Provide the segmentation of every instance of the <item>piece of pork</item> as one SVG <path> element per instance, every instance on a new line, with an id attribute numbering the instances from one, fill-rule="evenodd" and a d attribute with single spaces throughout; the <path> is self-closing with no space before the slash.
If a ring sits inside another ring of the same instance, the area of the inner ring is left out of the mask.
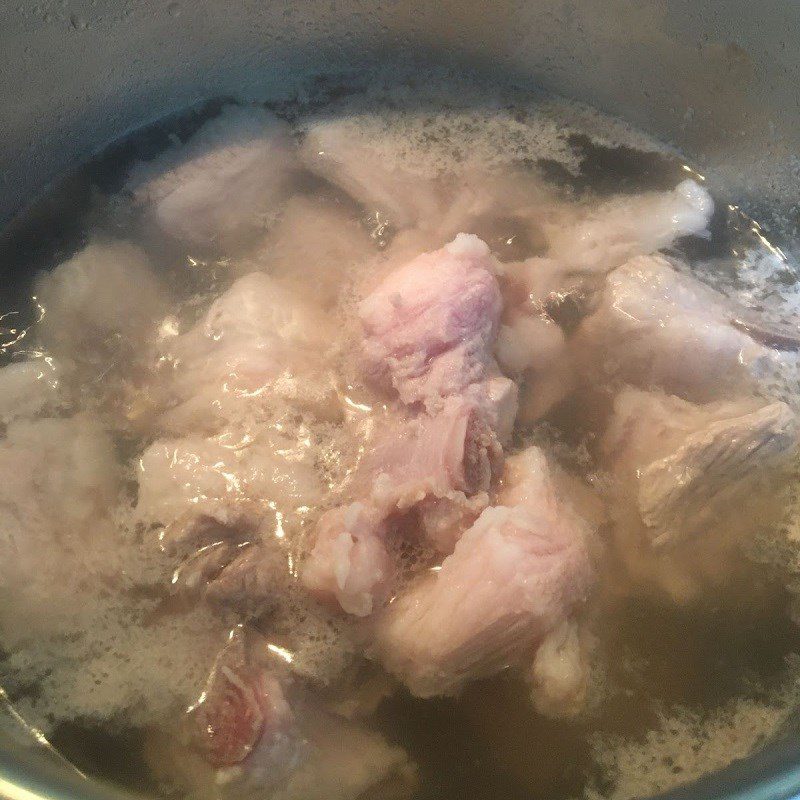
<path id="1" fill-rule="evenodd" d="M 480 515 L 490 504 L 490 495 L 486 492 L 481 492 L 468 496 L 461 492 L 454 492 L 445 497 L 428 497 L 416 505 L 415 511 L 418 528 L 427 543 L 433 546 L 439 553 L 450 555 L 454 549 L 457 542 L 466 530 L 471 527 Z"/>
<path id="2" fill-rule="evenodd" d="M 301 149 L 301 158 L 306 168 L 337 186 L 359 203 L 377 224 L 391 225 L 395 230 L 420 227 L 430 227 L 441 219 L 447 207 L 449 198 L 437 181 L 412 173 L 406 166 L 394 163 L 365 137 L 357 122 L 344 118 L 315 120 L 307 127 L 305 139 Z"/>
<path id="3" fill-rule="evenodd" d="M 172 589 L 177 592 L 199 594 L 216 606 L 234 608 L 240 615 L 257 616 L 274 607 L 276 600 L 288 590 L 289 572 L 286 554 L 280 544 L 285 534 L 282 515 L 270 508 L 268 504 L 249 500 L 220 500 L 185 512 L 163 528 L 159 535 L 159 543 L 163 550 L 179 562 L 172 575 Z"/>
<path id="4" fill-rule="evenodd" d="M 165 233 L 187 245 L 205 247 L 212 245 L 223 247 L 238 244 L 243 236 L 257 233 L 265 228 L 286 194 L 295 156 L 288 125 L 262 108 L 228 106 L 216 117 L 205 123 L 186 143 L 175 144 L 151 161 L 137 164 L 131 171 L 124 190 L 133 197 L 134 204 L 144 209 Z"/>
<path id="5" fill-rule="evenodd" d="M 571 620 L 563 623 L 548 634 L 539 646 L 527 676 L 530 684 L 533 703 L 538 712 L 551 718 L 572 717 L 581 712 L 586 704 L 589 680 L 589 669 L 587 648 L 578 624 Z"/>
<path id="6" fill-rule="evenodd" d="M 335 599 L 345 612 L 358 616 L 368 616 L 386 596 L 392 575 L 392 563 L 384 539 L 386 531 L 385 514 L 364 503 L 357 502 L 325 512 L 316 525 L 314 547 L 301 572 L 301 579 L 304 585 L 319 597 Z"/>
<path id="7" fill-rule="evenodd" d="M 161 367 L 166 379 L 165 394 L 173 406 L 162 415 L 160 421 L 162 429 L 175 433 L 213 432 L 226 422 L 240 418 L 251 409 L 267 405 L 276 396 L 329 416 L 336 401 L 331 379 L 324 365 L 324 354 L 334 340 L 332 325 L 324 314 L 265 274 L 255 272 L 240 278 L 212 304 L 202 319 L 186 333 L 165 338 L 162 343 Z"/>
<path id="8" fill-rule="evenodd" d="M 547 256 L 567 269 L 590 272 L 604 272 L 615 268 L 636 256 L 647 255 L 667 247 L 680 237 L 689 235 L 708 236 L 708 225 L 714 210 L 713 201 L 706 188 L 688 178 L 671 191 L 646 193 L 612 199 L 581 210 L 571 209 L 569 218 L 546 221 L 545 230 L 549 243 Z"/>
<path id="9" fill-rule="evenodd" d="M 374 258 L 377 252 L 377 244 L 361 224 L 353 219 L 350 209 L 331 199 L 311 198 L 302 195 L 293 197 L 286 203 L 279 220 L 246 262 L 276 278 L 313 305 L 328 308 L 332 307 L 341 293 L 353 268 L 362 266 Z"/>
<path id="10" fill-rule="evenodd" d="M 390 273 L 377 288 L 360 303 L 359 312 L 365 335 L 364 355 L 367 372 L 393 387 L 405 404 L 421 402 L 433 409 L 443 397 L 456 394 L 487 377 L 492 366 L 491 350 L 497 330 L 501 308 L 500 292 L 494 273 L 494 263 L 487 245 L 475 236 L 460 233 L 454 241 L 437 251 L 420 255 L 404 266 Z"/>
<path id="11" fill-rule="evenodd" d="M 210 505 L 216 508 L 221 501 L 255 500 L 286 511 L 318 502 L 322 495 L 322 488 L 310 455 L 298 459 L 291 450 L 291 444 L 278 435 L 271 435 L 264 430 L 255 442 L 238 447 L 225 445 L 223 437 L 212 439 L 193 437 L 157 440 L 146 449 L 138 461 L 139 494 L 136 510 L 138 519 L 149 524 L 167 525 L 188 510 L 202 511 Z"/>
<path id="12" fill-rule="evenodd" d="M 794 414 L 786 404 L 753 398 L 696 405 L 663 393 L 624 389 L 615 399 L 613 417 L 602 442 L 603 457 L 620 482 L 622 491 L 632 499 L 648 542 L 657 546 L 710 535 L 714 532 L 746 529 L 749 521 L 764 513 L 764 482 L 787 468 L 798 450 L 798 425 Z"/>
<path id="13" fill-rule="evenodd" d="M 532 314 L 516 312 L 501 326 L 495 346 L 495 354 L 502 369 L 520 382 L 515 413 L 523 424 L 530 425 L 542 417 L 569 394 L 575 385 L 575 371 L 563 329 L 544 313 Z"/>
<path id="14" fill-rule="evenodd" d="M 643 388 L 656 387 L 698 402 L 750 392 L 754 376 L 764 370 L 771 354 L 744 332 L 731 324 L 739 311 L 720 294 L 677 269 L 662 256 L 644 256 L 633 259 L 609 275 L 597 309 L 581 326 L 575 339 L 575 351 L 582 355 L 585 370 L 606 379 L 616 377 Z"/>
<path id="15" fill-rule="evenodd" d="M 541 448 L 532 446 L 506 457 L 500 485 L 495 497 L 499 504 L 511 506 L 542 503 L 544 498 L 550 503 L 560 504 L 568 512 L 575 512 L 594 530 L 608 521 L 608 513 L 602 498 L 585 480 L 569 472 L 547 456 Z M 589 538 L 586 542 L 593 548 L 594 538 Z"/>
<path id="16" fill-rule="evenodd" d="M 107 372 L 111 361 L 133 358 L 154 333 L 156 320 L 163 314 L 166 298 L 142 249 L 126 242 L 93 242 L 51 271 L 38 276 L 34 288 L 36 300 L 42 310 L 42 318 L 38 327 L 39 338 L 49 353 L 93 370 Z"/>
<path id="17" fill-rule="evenodd" d="M 244 635 L 240 629 L 235 629 L 228 643 L 218 656 L 198 701 L 189 709 L 187 717 L 191 744 L 213 768 L 220 769 L 235 767 L 256 754 L 265 762 L 268 751 L 278 777 L 292 766 L 298 754 L 288 752 L 296 735 L 292 729 L 293 716 L 286 699 L 284 686 L 279 675 L 254 662 L 250 657 Z M 275 775 L 270 776 L 264 770 L 265 790 L 275 781 Z M 287 763 L 280 763 L 287 756 Z"/>
<path id="18" fill-rule="evenodd" d="M 23 361 L 14 362 L 0 369 L 0 422 L 7 424 L 17 418 L 32 418 L 57 409 L 63 402 L 61 387 L 63 376 L 68 370 L 52 358 L 42 356 Z"/>
<path id="19" fill-rule="evenodd" d="M 345 612 L 365 617 L 373 612 L 388 595 L 393 570 L 385 541 L 388 520 L 414 511 L 423 537 L 443 552 L 451 552 L 455 541 L 488 503 L 487 492 L 502 463 L 502 450 L 493 431 L 473 403 L 451 396 L 437 414 L 423 414 L 404 422 L 396 422 L 379 431 L 362 460 L 354 480 L 353 491 L 360 501 L 327 511 L 316 524 L 315 544 L 302 572 L 303 583 L 316 594 L 334 597 Z"/>
<path id="20" fill-rule="evenodd" d="M 309 748 L 309 757 L 292 772 L 284 787 L 273 796 L 275 800 L 411 800 L 417 787 L 417 772 L 407 753 L 399 746 L 390 744 L 379 734 L 362 724 L 329 713 L 317 702 L 310 700 L 297 709 L 299 728 L 307 740 Z"/>
<path id="21" fill-rule="evenodd" d="M 450 396 L 445 400 L 440 411 L 432 414 L 422 414 L 403 423 L 399 423 L 379 432 L 369 452 L 364 456 L 356 481 L 366 484 L 369 497 L 374 505 L 387 511 L 406 510 L 428 497 L 445 498 L 457 491 L 469 495 L 487 491 L 502 462 L 502 449 L 484 414 L 472 401 Z"/>
<path id="22" fill-rule="evenodd" d="M 520 391 L 517 383 L 502 373 L 496 364 L 489 367 L 488 376 L 483 380 L 471 385 L 464 391 L 463 396 L 468 399 L 479 409 L 501 445 L 506 445 L 511 440 L 519 409 Z"/>
<path id="23" fill-rule="evenodd" d="M 84 581 L 98 581 L 124 567 L 116 561 L 109 511 L 119 501 L 120 469 L 115 459 L 113 443 L 101 425 L 91 417 L 77 416 L 72 418 L 16 420 L 9 424 L 0 443 L 0 465 L 4 478 L 0 486 L 0 588 L 11 598 L 27 597 L 26 604 L 43 603 L 43 611 L 58 596 L 59 610 L 52 615 L 58 620 L 61 607 L 68 608 L 72 602 L 81 603 L 78 587 Z"/>
<path id="24" fill-rule="evenodd" d="M 150 749 L 155 769 L 167 769 L 174 780 L 176 771 L 196 794 L 227 798 L 264 798 L 268 800 L 358 800 L 375 791 L 375 797 L 408 798 L 415 784 L 415 771 L 404 751 L 385 742 L 379 735 L 361 725 L 330 713 L 315 699 L 294 686 L 284 670 L 261 655 L 268 652 L 268 641 L 259 636 L 247 635 L 237 628 L 216 662 L 198 702 L 190 708 L 184 725 L 186 742 L 171 740 Z"/>
<path id="25" fill-rule="evenodd" d="M 551 630 L 564 621 L 587 596 L 591 571 L 586 542 L 588 527 L 573 511 L 556 497 L 542 460 L 527 485 L 525 501 L 518 505 L 487 508 L 459 540 L 452 554 L 443 561 L 440 568 L 394 599 L 375 622 L 373 653 L 390 672 L 402 680 L 419 697 L 454 694 L 470 680 L 489 676 L 526 658 Z"/>

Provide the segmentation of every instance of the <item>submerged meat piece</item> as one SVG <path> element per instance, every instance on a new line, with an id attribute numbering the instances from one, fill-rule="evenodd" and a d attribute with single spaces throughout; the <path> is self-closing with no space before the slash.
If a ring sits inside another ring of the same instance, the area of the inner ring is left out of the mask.
<path id="1" fill-rule="evenodd" d="M 375 224 L 389 224 L 396 229 L 431 226 L 443 216 L 448 198 L 436 181 L 411 173 L 406 167 L 392 163 L 373 145 L 365 140 L 359 126 L 346 119 L 326 119 L 313 122 L 308 128 L 301 153 L 305 166 L 343 190 L 362 205 L 368 214 L 375 216 Z"/>
<path id="2" fill-rule="evenodd" d="M 203 511 L 209 506 L 216 508 L 219 500 L 235 501 L 249 499 L 272 503 L 281 508 L 290 509 L 317 502 L 321 494 L 321 486 L 309 456 L 299 458 L 290 451 L 291 443 L 264 430 L 256 441 L 240 446 L 224 444 L 226 438 L 207 439 L 196 437 L 157 440 L 145 450 L 138 462 L 139 494 L 136 512 L 143 522 L 168 524 L 188 510 Z"/>
<path id="3" fill-rule="evenodd" d="M 570 717 L 580 712 L 585 705 L 589 681 L 587 656 L 578 626 L 573 620 L 562 624 L 547 635 L 538 648 L 528 675 L 534 705 L 539 712 L 550 717 Z"/>
<path id="4" fill-rule="evenodd" d="M 798 426 L 794 413 L 783 403 L 751 399 L 718 402 L 697 406 L 673 396 L 627 388 L 615 398 L 614 415 L 601 445 L 607 460 L 633 500 L 648 540 L 655 545 L 706 535 L 712 532 L 746 528 L 752 512 L 763 513 L 764 494 L 758 491 L 760 483 L 789 464 L 798 450 Z"/>
<path id="5" fill-rule="evenodd" d="M 62 365 L 47 357 L 41 357 L 24 361 L 14 362 L 0 369 L 0 422 L 7 424 L 15 418 L 32 418 L 40 415 L 45 411 L 54 410 L 62 401 L 60 389 L 63 374 L 68 371 Z"/>
<path id="6" fill-rule="evenodd" d="M 164 528 L 160 534 L 161 547 L 181 560 L 172 577 L 173 590 L 201 592 L 213 603 L 234 608 L 241 614 L 252 615 L 262 613 L 287 589 L 288 575 L 287 556 L 277 544 L 284 534 L 281 518 L 264 503 L 227 500 L 207 503 L 184 513 Z"/>
<path id="7" fill-rule="evenodd" d="M 368 505 L 358 502 L 326 511 L 316 525 L 314 547 L 302 570 L 301 579 L 304 585 L 316 594 L 334 597 L 343 610 L 357 616 L 367 616 L 384 597 L 390 581 L 392 566 L 383 538 L 385 533 L 384 515 Z"/>
<path id="8" fill-rule="evenodd" d="M 326 712 L 319 704 L 310 700 L 298 706 L 298 726 L 308 743 L 309 755 L 292 773 L 284 786 L 273 796 L 275 800 L 411 800 L 417 785 L 416 770 L 407 753 L 399 746 L 390 744 L 379 734 L 363 725 Z"/>
<path id="9" fill-rule="evenodd" d="M 759 373 L 770 356 L 766 349 L 731 324 L 737 310 L 723 296 L 689 276 L 678 271 L 663 256 L 637 257 L 610 274 L 598 308 L 582 325 L 578 332 L 577 348 L 583 355 L 590 375 L 600 367 L 607 376 L 616 376 L 644 388 L 655 386 L 688 399 L 701 402 L 741 392 L 751 386 L 751 375 Z"/>
<path id="10" fill-rule="evenodd" d="M 240 764 L 258 748 L 262 756 L 265 750 L 278 744 L 280 739 L 290 736 L 292 715 L 285 697 L 283 688 L 277 676 L 249 662 L 240 631 L 234 635 L 218 657 L 199 700 L 188 712 L 194 745 L 214 768 L 230 767 Z M 274 767 L 279 777 L 290 765 L 276 761 Z"/>
<path id="11" fill-rule="evenodd" d="M 500 293 L 494 274 L 494 263 L 487 246 L 475 236 L 460 233 L 454 241 L 437 251 L 420 255 L 405 266 L 393 272 L 360 304 L 359 313 L 365 331 L 364 354 L 368 372 L 392 385 L 404 403 L 422 402 L 435 406 L 439 398 L 454 394 L 486 377 L 491 360 L 490 352 L 497 330 L 501 305 Z"/>
<path id="12" fill-rule="evenodd" d="M 565 398 L 574 386 L 575 382 L 573 361 L 569 354 L 564 332 L 553 320 L 543 314 L 535 315 L 518 313 L 511 316 L 507 323 L 501 326 L 495 348 L 497 358 L 502 368 L 521 382 L 518 392 L 517 411 L 521 422 L 526 425 L 534 423 L 548 412 L 552 407 Z"/>
<path id="13" fill-rule="evenodd" d="M 448 497 L 454 492 L 470 494 L 488 490 L 493 476 L 502 462 L 502 451 L 495 435 L 482 413 L 472 402 L 453 397 L 445 401 L 441 411 L 433 414 L 423 414 L 407 422 L 396 425 L 379 434 L 372 450 L 363 458 L 359 479 L 368 484 L 371 500 L 379 508 L 390 510 L 405 510 L 428 497 Z"/>
<path id="14" fill-rule="evenodd" d="M 549 243 L 548 256 L 569 269 L 585 271 L 608 271 L 636 256 L 649 254 L 666 247 L 682 236 L 693 235 L 708 236 L 707 229 L 714 207 L 712 198 L 704 188 L 693 180 L 687 179 L 670 192 L 655 192 L 614 199 L 593 206 L 575 223 L 567 220 L 551 221 L 545 228 Z"/>
<path id="15" fill-rule="evenodd" d="M 286 587 L 283 578 L 288 572 L 286 558 L 275 547 L 271 548 L 265 544 L 250 544 L 241 546 L 234 552 L 234 556 L 210 581 L 206 590 L 206 596 L 212 602 L 236 608 L 239 612 L 254 613 L 263 612 L 266 604 L 271 604 Z"/>
<path id="16" fill-rule="evenodd" d="M 249 409 L 269 404 L 276 395 L 328 416 L 335 399 L 332 382 L 324 367 L 323 356 L 334 340 L 333 327 L 325 315 L 264 273 L 252 273 L 239 279 L 213 303 L 201 321 L 186 333 L 164 339 L 162 361 L 171 367 L 166 388 L 169 399 L 178 403 L 161 417 L 162 428 L 175 432 L 213 431 L 226 421 L 240 417 Z"/>
<path id="17" fill-rule="evenodd" d="M 499 365 L 510 375 L 520 375 L 531 370 L 539 372 L 545 371 L 564 355 L 565 347 L 565 336 L 560 327 L 544 315 L 529 315 L 520 313 L 512 316 L 509 321 L 500 326 L 495 349 Z"/>
<path id="18" fill-rule="evenodd" d="M 189 245 L 207 246 L 213 243 L 222 246 L 235 241 L 244 234 L 262 230 L 278 203 L 284 199 L 289 175 L 294 165 L 294 151 L 287 125 L 262 108 L 227 106 L 219 116 L 207 122 L 184 144 L 174 145 L 152 161 L 138 164 L 132 171 L 125 188 L 132 196 L 134 203 L 147 209 L 163 231 Z"/>
<path id="19" fill-rule="evenodd" d="M 216 662 L 200 699 L 189 711 L 185 726 L 189 733 L 188 746 L 171 739 L 158 748 L 149 748 L 157 770 L 167 767 L 173 780 L 176 771 L 198 796 L 276 800 L 363 800 L 366 796 L 407 800 L 417 782 L 414 768 L 403 749 L 388 744 L 378 734 L 357 723 L 330 713 L 320 703 L 297 687 L 263 653 L 268 652 L 269 641 L 237 628 Z"/>
<path id="20" fill-rule="evenodd" d="M 83 578 L 97 580 L 97 574 L 112 572 L 118 565 L 110 562 L 106 536 L 110 536 L 108 511 L 117 502 L 120 485 L 120 470 L 115 460 L 113 443 L 101 426 L 89 417 L 76 416 L 68 419 L 17 420 L 9 424 L 0 445 L 0 468 L 4 477 L 0 485 L 0 586 L 11 593 L 20 588 L 41 593 L 43 600 L 52 596 L 54 581 L 61 585 L 64 571 L 81 573 L 78 582 Z M 74 585 L 75 574 L 70 574 L 70 585 Z"/>
<path id="21" fill-rule="evenodd" d="M 115 358 L 131 359 L 153 331 L 155 321 L 164 311 L 164 297 L 145 254 L 140 248 L 125 242 L 93 242 L 52 271 L 38 276 L 35 286 L 35 296 L 44 313 L 38 329 L 42 342 L 51 354 L 107 371 Z"/>
<path id="22" fill-rule="evenodd" d="M 586 525 L 565 505 L 558 501 L 545 474 L 539 475 L 539 491 L 528 494 L 529 500 L 519 505 L 488 508 L 462 536 L 439 570 L 394 599 L 375 623 L 374 653 L 389 671 L 401 679 L 419 697 L 456 693 L 469 680 L 489 676 L 516 662 L 532 651 L 548 632 L 565 620 L 586 595 L 590 581 L 590 565 L 585 541 Z"/>
<path id="23" fill-rule="evenodd" d="M 590 528 L 596 528 L 607 522 L 607 513 L 602 499 L 586 481 L 562 468 L 536 446 L 531 446 L 506 458 L 501 483 L 496 496 L 497 502 L 507 506 L 532 504 L 539 505 L 544 502 L 561 504 L 563 514 L 575 513 L 589 524 Z M 594 540 L 590 538 L 586 541 L 591 546 Z"/>
<path id="24" fill-rule="evenodd" d="M 288 201 L 276 226 L 267 236 L 249 261 L 298 292 L 305 300 L 327 308 L 333 305 L 340 294 L 353 267 L 361 267 L 376 254 L 376 244 L 342 204 L 329 200 L 296 196 Z"/>
<path id="25" fill-rule="evenodd" d="M 303 570 L 302 580 L 311 591 L 335 597 L 344 611 L 359 616 L 369 615 L 387 595 L 392 571 L 385 540 L 388 518 L 416 510 L 422 533 L 439 548 L 448 553 L 461 532 L 486 505 L 486 493 L 501 463 L 502 451 L 492 430 L 472 403 L 453 397 L 446 400 L 443 409 L 435 414 L 425 414 L 380 432 L 372 448 L 364 457 L 354 482 L 356 493 L 362 501 L 328 511 L 317 522 L 315 546 Z"/>
<path id="26" fill-rule="evenodd" d="M 511 438 L 518 411 L 519 399 L 519 388 L 515 382 L 501 373 L 499 368 L 490 369 L 489 376 L 481 381 L 468 387 L 463 396 L 471 400 L 482 413 L 501 445 L 506 445 Z"/>

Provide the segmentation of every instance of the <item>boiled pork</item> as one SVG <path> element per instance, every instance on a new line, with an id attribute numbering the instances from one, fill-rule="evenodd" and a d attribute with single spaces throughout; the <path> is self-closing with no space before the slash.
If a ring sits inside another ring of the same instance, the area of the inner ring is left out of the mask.
<path id="1" fill-rule="evenodd" d="M 389 275 L 360 305 L 359 312 L 365 333 L 364 352 L 367 371 L 393 387 L 404 403 L 422 402 L 432 408 L 444 397 L 460 392 L 468 386 L 485 378 L 489 371 L 491 348 L 496 335 L 501 307 L 501 299 L 489 248 L 475 236 L 459 234 L 454 241 L 437 251 L 423 254 Z"/>
<path id="2" fill-rule="evenodd" d="M 721 528 L 741 527 L 750 510 L 760 510 L 758 486 L 766 478 L 789 465 L 798 448 L 798 424 L 793 413 L 785 403 L 751 399 L 694 405 L 675 396 L 626 388 L 615 398 L 613 417 L 602 444 L 605 457 L 624 487 L 632 496 L 648 541 L 657 545 L 698 537 Z"/>
<path id="3" fill-rule="evenodd" d="M 641 256 L 633 259 L 611 273 L 597 309 L 578 330 L 576 349 L 583 354 L 589 374 L 600 372 L 602 377 L 618 377 L 642 387 L 656 386 L 668 392 L 701 402 L 738 393 L 749 393 L 753 376 L 761 370 L 770 353 L 743 331 L 731 324 L 738 311 L 723 296 L 676 268 L 662 256 Z"/>
<path id="4" fill-rule="evenodd" d="M 576 222 L 560 220 L 544 227 L 550 244 L 547 256 L 570 270 L 603 272 L 617 267 L 636 256 L 651 254 L 670 245 L 678 238 L 689 235 L 708 236 L 708 227 L 714 208 L 713 200 L 706 189 L 691 179 L 686 179 L 670 192 L 655 192 L 617 198 L 594 205 Z"/>
<path id="5" fill-rule="evenodd" d="M 161 368 L 166 377 L 165 400 L 173 406 L 162 415 L 161 424 L 164 429 L 174 433 L 213 432 L 226 422 L 244 415 L 269 403 L 275 396 L 294 401 L 328 415 L 335 398 L 330 378 L 325 369 L 323 356 L 333 339 L 331 325 L 325 315 L 264 273 L 251 273 L 239 279 L 213 303 L 202 319 L 185 334 L 164 337 L 161 346 Z"/>
<path id="6" fill-rule="evenodd" d="M 237 242 L 243 235 L 257 233 L 265 228 L 276 207 L 284 198 L 294 159 L 294 151 L 287 125 L 262 108 L 228 106 L 216 117 L 207 122 L 184 144 L 175 144 L 152 161 L 139 164 L 132 171 L 125 188 L 132 197 L 135 205 L 144 209 L 165 233 L 190 246 L 224 245 Z"/>
<path id="7" fill-rule="evenodd" d="M 361 502 L 326 511 L 316 525 L 314 547 L 302 570 L 301 577 L 304 585 L 317 595 L 334 597 L 345 612 L 358 616 L 369 615 L 385 595 L 391 578 L 392 566 L 384 539 L 384 515 Z"/>
<path id="8" fill-rule="evenodd" d="M 564 621 L 587 595 L 591 572 L 585 539 L 588 531 L 584 522 L 554 495 L 543 462 L 529 482 L 524 504 L 486 508 L 472 527 L 463 534 L 441 567 L 395 598 L 375 623 L 374 655 L 418 697 L 453 694 L 471 680 L 492 675 L 532 653 L 548 632 Z"/>

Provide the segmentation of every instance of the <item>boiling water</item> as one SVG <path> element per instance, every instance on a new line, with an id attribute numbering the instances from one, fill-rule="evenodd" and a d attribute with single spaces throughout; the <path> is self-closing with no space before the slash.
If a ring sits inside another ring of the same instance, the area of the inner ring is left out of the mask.
<path id="1" fill-rule="evenodd" d="M 381 702 L 370 724 L 406 749 L 420 771 L 419 798 L 626 798 L 666 789 L 746 754 L 787 728 L 800 690 L 800 634 L 792 615 L 800 565 L 799 540 L 789 513 L 784 529 L 759 532 L 752 542 L 741 581 L 679 607 L 662 596 L 599 599 L 595 617 L 591 704 L 584 714 L 572 721 L 550 721 L 534 713 L 525 686 L 508 676 L 472 685 L 458 699 L 420 701 L 401 691 Z M 144 355 L 114 340 L 99 355 L 71 354 L 86 369 L 61 414 L 78 411 L 98 416 L 110 430 L 123 477 L 113 513 L 93 531 L 94 555 L 76 549 L 64 583 L 43 596 L 0 585 L 0 677 L 18 711 L 83 771 L 137 787 L 170 792 L 163 775 L 151 775 L 145 751 L 150 733 L 179 714 L 197 695 L 232 622 L 198 606 L 182 606 L 164 592 L 172 567 L 149 542 L 154 534 L 132 521 L 137 459 L 155 434 L 132 409 Z M 412 87 L 354 94 L 317 87 L 313 95 L 272 106 L 301 137 L 310 120 L 345 115 L 387 160 L 413 165 L 422 179 L 445 172 L 462 175 L 517 171 L 560 199 L 579 200 L 670 188 L 692 172 L 667 148 L 591 110 L 550 99 L 459 90 L 430 88 L 424 102 Z M 91 240 L 128 240 L 141 246 L 158 269 L 172 306 L 165 311 L 184 329 L 246 269 L 252 241 L 226 243 L 225 248 L 187 249 L 158 234 L 132 209 L 123 188 L 129 171 L 191 135 L 223 110 L 213 103 L 142 131 L 84 166 L 10 226 L 0 245 L 0 259 L 9 274 L 0 346 L 6 363 L 48 355 L 37 342 L 38 303 L 31 300 L 34 273 L 63 262 Z M 675 247 L 701 278 L 747 305 L 793 321 L 800 298 L 794 267 L 736 207 L 718 201 L 709 239 L 685 238 Z M 336 615 L 311 605 L 290 585 L 283 605 L 264 632 L 292 652 L 297 672 L 325 692 L 360 664 L 348 625 Z M 335 422 L 314 420 L 276 398 L 262 418 L 242 422 L 277 427 L 309 458 L 324 482 L 334 489 L 352 459 L 352 443 Z M 376 260 L 394 235 L 322 180 L 298 172 L 295 190 L 306 198 L 328 198 L 362 236 L 366 231 Z M 518 430 L 518 440 L 546 441 L 565 464 L 587 467 L 585 451 L 566 404 L 535 430 Z M 311 525 L 319 508 L 286 519 L 295 557 L 302 558 Z M 770 390 L 797 407 L 796 365 L 788 359 L 783 370 L 771 376 Z M 354 268 L 342 271 L 342 291 L 336 310 L 346 330 L 353 310 L 346 287 L 361 277 Z M 357 406 L 361 388 L 346 347 L 338 357 Z M 79 576 L 95 574 L 104 560 L 115 580 L 99 586 Z M 514 238 L 514 232 L 498 229 L 483 234 L 494 245 Z M 410 574 L 426 563 L 424 553 L 408 564 Z M 264 229 L 281 219 L 279 207 Z"/>

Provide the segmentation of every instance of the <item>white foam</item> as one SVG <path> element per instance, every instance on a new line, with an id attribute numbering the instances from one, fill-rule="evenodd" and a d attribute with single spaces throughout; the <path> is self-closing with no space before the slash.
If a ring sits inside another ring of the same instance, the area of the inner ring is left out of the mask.
<path id="1" fill-rule="evenodd" d="M 590 788 L 586 793 L 587 800 L 632 800 L 661 793 L 719 769 L 760 749 L 781 732 L 800 700 L 800 678 L 796 671 L 770 701 L 738 698 L 709 713 L 680 707 L 659 715 L 658 726 L 647 732 L 642 740 L 592 736 L 594 758 L 612 784 L 612 789 L 600 792 Z"/>

